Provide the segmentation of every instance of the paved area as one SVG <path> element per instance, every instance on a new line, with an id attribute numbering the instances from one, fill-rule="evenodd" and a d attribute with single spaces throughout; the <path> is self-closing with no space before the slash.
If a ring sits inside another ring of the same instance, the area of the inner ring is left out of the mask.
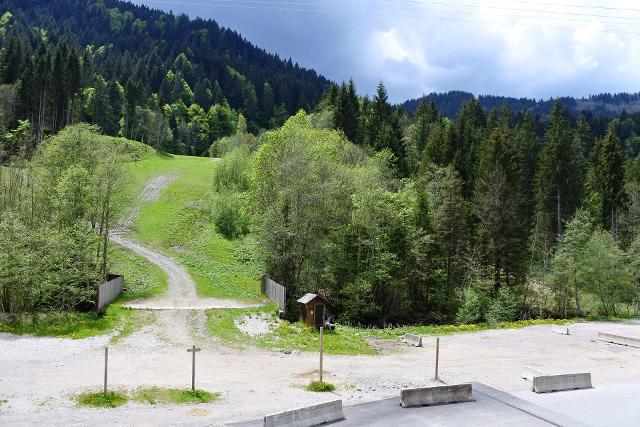
<path id="1" fill-rule="evenodd" d="M 529 392 L 518 392 L 516 396 L 545 408 L 562 413 L 593 426 L 604 426 L 628 427 L 640 425 L 640 404 L 638 400 L 640 396 L 640 383 L 622 383 L 613 385 L 594 384 L 592 389 L 540 394 Z"/>
<path id="2" fill-rule="evenodd" d="M 352 406 L 344 407 L 345 420 L 332 424 L 339 427 L 354 426 L 384 427 L 393 425 L 407 427 L 432 426 L 447 427 L 472 426 L 476 427 L 511 426 L 525 427 L 552 426 L 574 427 L 585 426 L 580 422 L 479 383 L 475 383 L 472 388 L 475 401 L 455 404 L 415 408 L 402 408 L 399 403 L 399 398 L 391 398 Z M 248 422 L 231 425 L 235 427 L 261 427 L 263 423 L 262 419 Z"/>

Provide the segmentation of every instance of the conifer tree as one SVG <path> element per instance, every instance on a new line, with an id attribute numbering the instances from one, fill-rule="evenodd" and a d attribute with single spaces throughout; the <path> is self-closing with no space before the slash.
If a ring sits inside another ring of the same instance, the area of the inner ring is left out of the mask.
<path id="1" fill-rule="evenodd" d="M 625 161 L 620 142 L 611 126 L 605 137 L 597 141 L 593 151 L 593 160 L 590 168 L 587 186 L 589 193 L 589 202 L 602 220 L 603 224 L 609 228 L 615 237 L 618 232 L 618 226 L 620 213 L 625 207 L 628 198 L 625 189 L 624 163 Z"/>
<path id="2" fill-rule="evenodd" d="M 544 227 L 549 229 L 554 235 L 562 235 L 564 222 L 571 217 L 579 202 L 577 191 L 582 185 L 576 173 L 577 160 L 573 142 L 573 135 L 566 110 L 557 100 L 553 106 L 544 138 L 544 143 L 539 156 L 536 180 L 537 211 Z"/>

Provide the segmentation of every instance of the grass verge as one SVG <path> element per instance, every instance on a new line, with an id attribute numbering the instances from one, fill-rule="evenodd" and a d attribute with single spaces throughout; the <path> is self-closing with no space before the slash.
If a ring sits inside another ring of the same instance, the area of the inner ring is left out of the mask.
<path id="1" fill-rule="evenodd" d="M 335 387 L 333 384 L 320 381 L 315 380 L 317 381 L 312 381 L 307 385 L 306 389 L 307 391 L 316 392 L 330 392 L 334 391 Z"/>
<path id="2" fill-rule="evenodd" d="M 114 408 L 119 407 L 128 402 L 128 397 L 124 394 L 116 391 L 112 391 L 105 394 L 102 392 L 86 392 L 76 396 L 76 401 L 79 406 L 98 408 Z"/>
<path id="3" fill-rule="evenodd" d="M 408 333 L 425 336 L 441 336 L 457 334 L 478 332 L 486 330 L 499 329 L 514 329 L 543 324 L 549 324 L 562 325 L 576 322 L 576 320 L 536 319 L 531 320 L 523 320 L 511 322 L 503 322 L 496 324 L 461 324 L 439 325 L 408 326 L 380 329 L 352 328 L 356 330 L 359 335 L 370 338 L 394 340 Z"/>
<path id="4" fill-rule="evenodd" d="M 219 393 L 212 393 L 204 390 L 176 389 L 170 388 L 150 387 L 140 389 L 135 392 L 133 396 L 133 400 L 142 403 L 154 405 L 157 404 L 179 404 L 202 403 L 209 403 L 218 400 L 220 396 Z"/>
<path id="5" fill-rule="evenodd" d="M 261 307 L 245 309 L 212 309 L 207 311 L 208 317 L 208 327 L 211 334 L 229 345 L 242 346 L 251 345 L 268 350 L 280 351 L 289 350 L 295 350 L 312 352 L 319 351 L 319 333 L 314 329 L 298 323 L 292 324 L 285 321 L 279 322 L 269 333 L 259 336 L 248 335 L 238 328 L 237 324 L 243 316 L 255 315 L 272 316 L 275 324 L 276 320 L 276 307 L 273 303 Z M 335 331 L 326 331 L 324 335 L 324 353 L 338 355 L 356 355 L 363 354 L 368 355 L 375 354 L 375 350 L 369 345 L 363 337 L 356 334 L 353 328 L 338 326 Z"/>
<path id="6" fill-rule="evenodd" d="M 319 350 L 319 333 L 314 329 L 298 323 L 280 322 L 269 333 L 258 336 L 252 336 L 245 333 L 237 326 L 244 316 L 257 315 L 273 316 L 274 322 L 278 321 L 275 317 L 276 305 L 270 304 L 258 308 L 242 309 L 216 309 L 208 310 L 208 326 L 210 333 L 228 345 L 241 346 L 251 345 L 268 350 L 276 351 L 293 350 L 315 352 Z M 425 336 L 440 336 L 464 333 L 471 333 L 494 329 L 513 329 L 544 324 L 563 325 L 583 320 L 579 319 L 562 320 L 548 319 L 536 319 L 494 324 L 476 324 L 409 326 L 380 329 L 357 328 L 338 325 L 335 331 L 325 331 L 324 340 L 324 350 L 326 354 L 339 355 L 368 355 L 377 354 L 373 348 L 366 339 L 397 340 L 407 333 Z"/>

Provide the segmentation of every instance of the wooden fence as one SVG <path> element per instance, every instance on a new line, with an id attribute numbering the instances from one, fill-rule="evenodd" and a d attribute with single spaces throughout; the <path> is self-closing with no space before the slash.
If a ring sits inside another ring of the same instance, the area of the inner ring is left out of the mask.
<path id="1" fill-rule="evenodd" d="M 96 311 L 100 312 L 105 307 L 119 296 L 123 290 L 124 278 L 123 276 L 110 276 L 108 281 L 98 285 L 98 289 L 96 303 Z"/>
<path id="2" fill-rule="evenodd" d="M 261 289 L 262 293 L 266 295 L 279 306 L 279 308 L 282 312 L 286 312 L 286 288 L 283 286 L 272 280 L 266 275 L 262 277 L 261 284 Z"/>

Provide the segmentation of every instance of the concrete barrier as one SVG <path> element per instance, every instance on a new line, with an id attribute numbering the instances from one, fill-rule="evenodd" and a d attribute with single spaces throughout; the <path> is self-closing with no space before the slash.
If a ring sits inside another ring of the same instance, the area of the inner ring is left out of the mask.
<path id="1" fill-rule="evenodd" d="M 580 389 L 592 388 L 591 377 L 591 373 L 578 373 L 576 374 L 548 375 L 546 376 L 534 376 L 532 383 L 532 388 L 535 393 L 544 393 Z"/>
<path id="2" fill-rule="evenodd" d="M 525 366 L 525 367 L 521 375 L 522 378 L 528 381 L 533 381 L 534 376 L 535 377 L 542 376 L 547 376 L 547 374 L 540 370 L 536 368 L 529 366 Z"/>
<path id="3" fill-rule="evenodd" d="M 640 338 L 629 337 L 600 332 L 598 335 L 598 339 L 607 342 L 622 345 L 640 348 Z"/>
<path id="4" fill-rule="evenodd" d="M 341 399 L 333 401 L 268 415 L 264 417 L 264 427 L 306 427 L 319 425 L 339 421 L 344 419 L 343 408 Z"/>
<path id="5" fill-rule="evenodd" d="M 405 334 L 403 340 L 404 343 L 410 344 L 416 347 L 422 347 L 422 337 L 417 335 L 411 334 Z"/>
<path id="6" fill-rule="evenodd" d="M 406 408 L 433 405 L 466 402 L 473 401 L 472 388 L 471 384 L 459 384 L 457 385 L 450 385 L 421 388 L 405 389 L 401 390 L 400 402 L 402 407 Z"/>

